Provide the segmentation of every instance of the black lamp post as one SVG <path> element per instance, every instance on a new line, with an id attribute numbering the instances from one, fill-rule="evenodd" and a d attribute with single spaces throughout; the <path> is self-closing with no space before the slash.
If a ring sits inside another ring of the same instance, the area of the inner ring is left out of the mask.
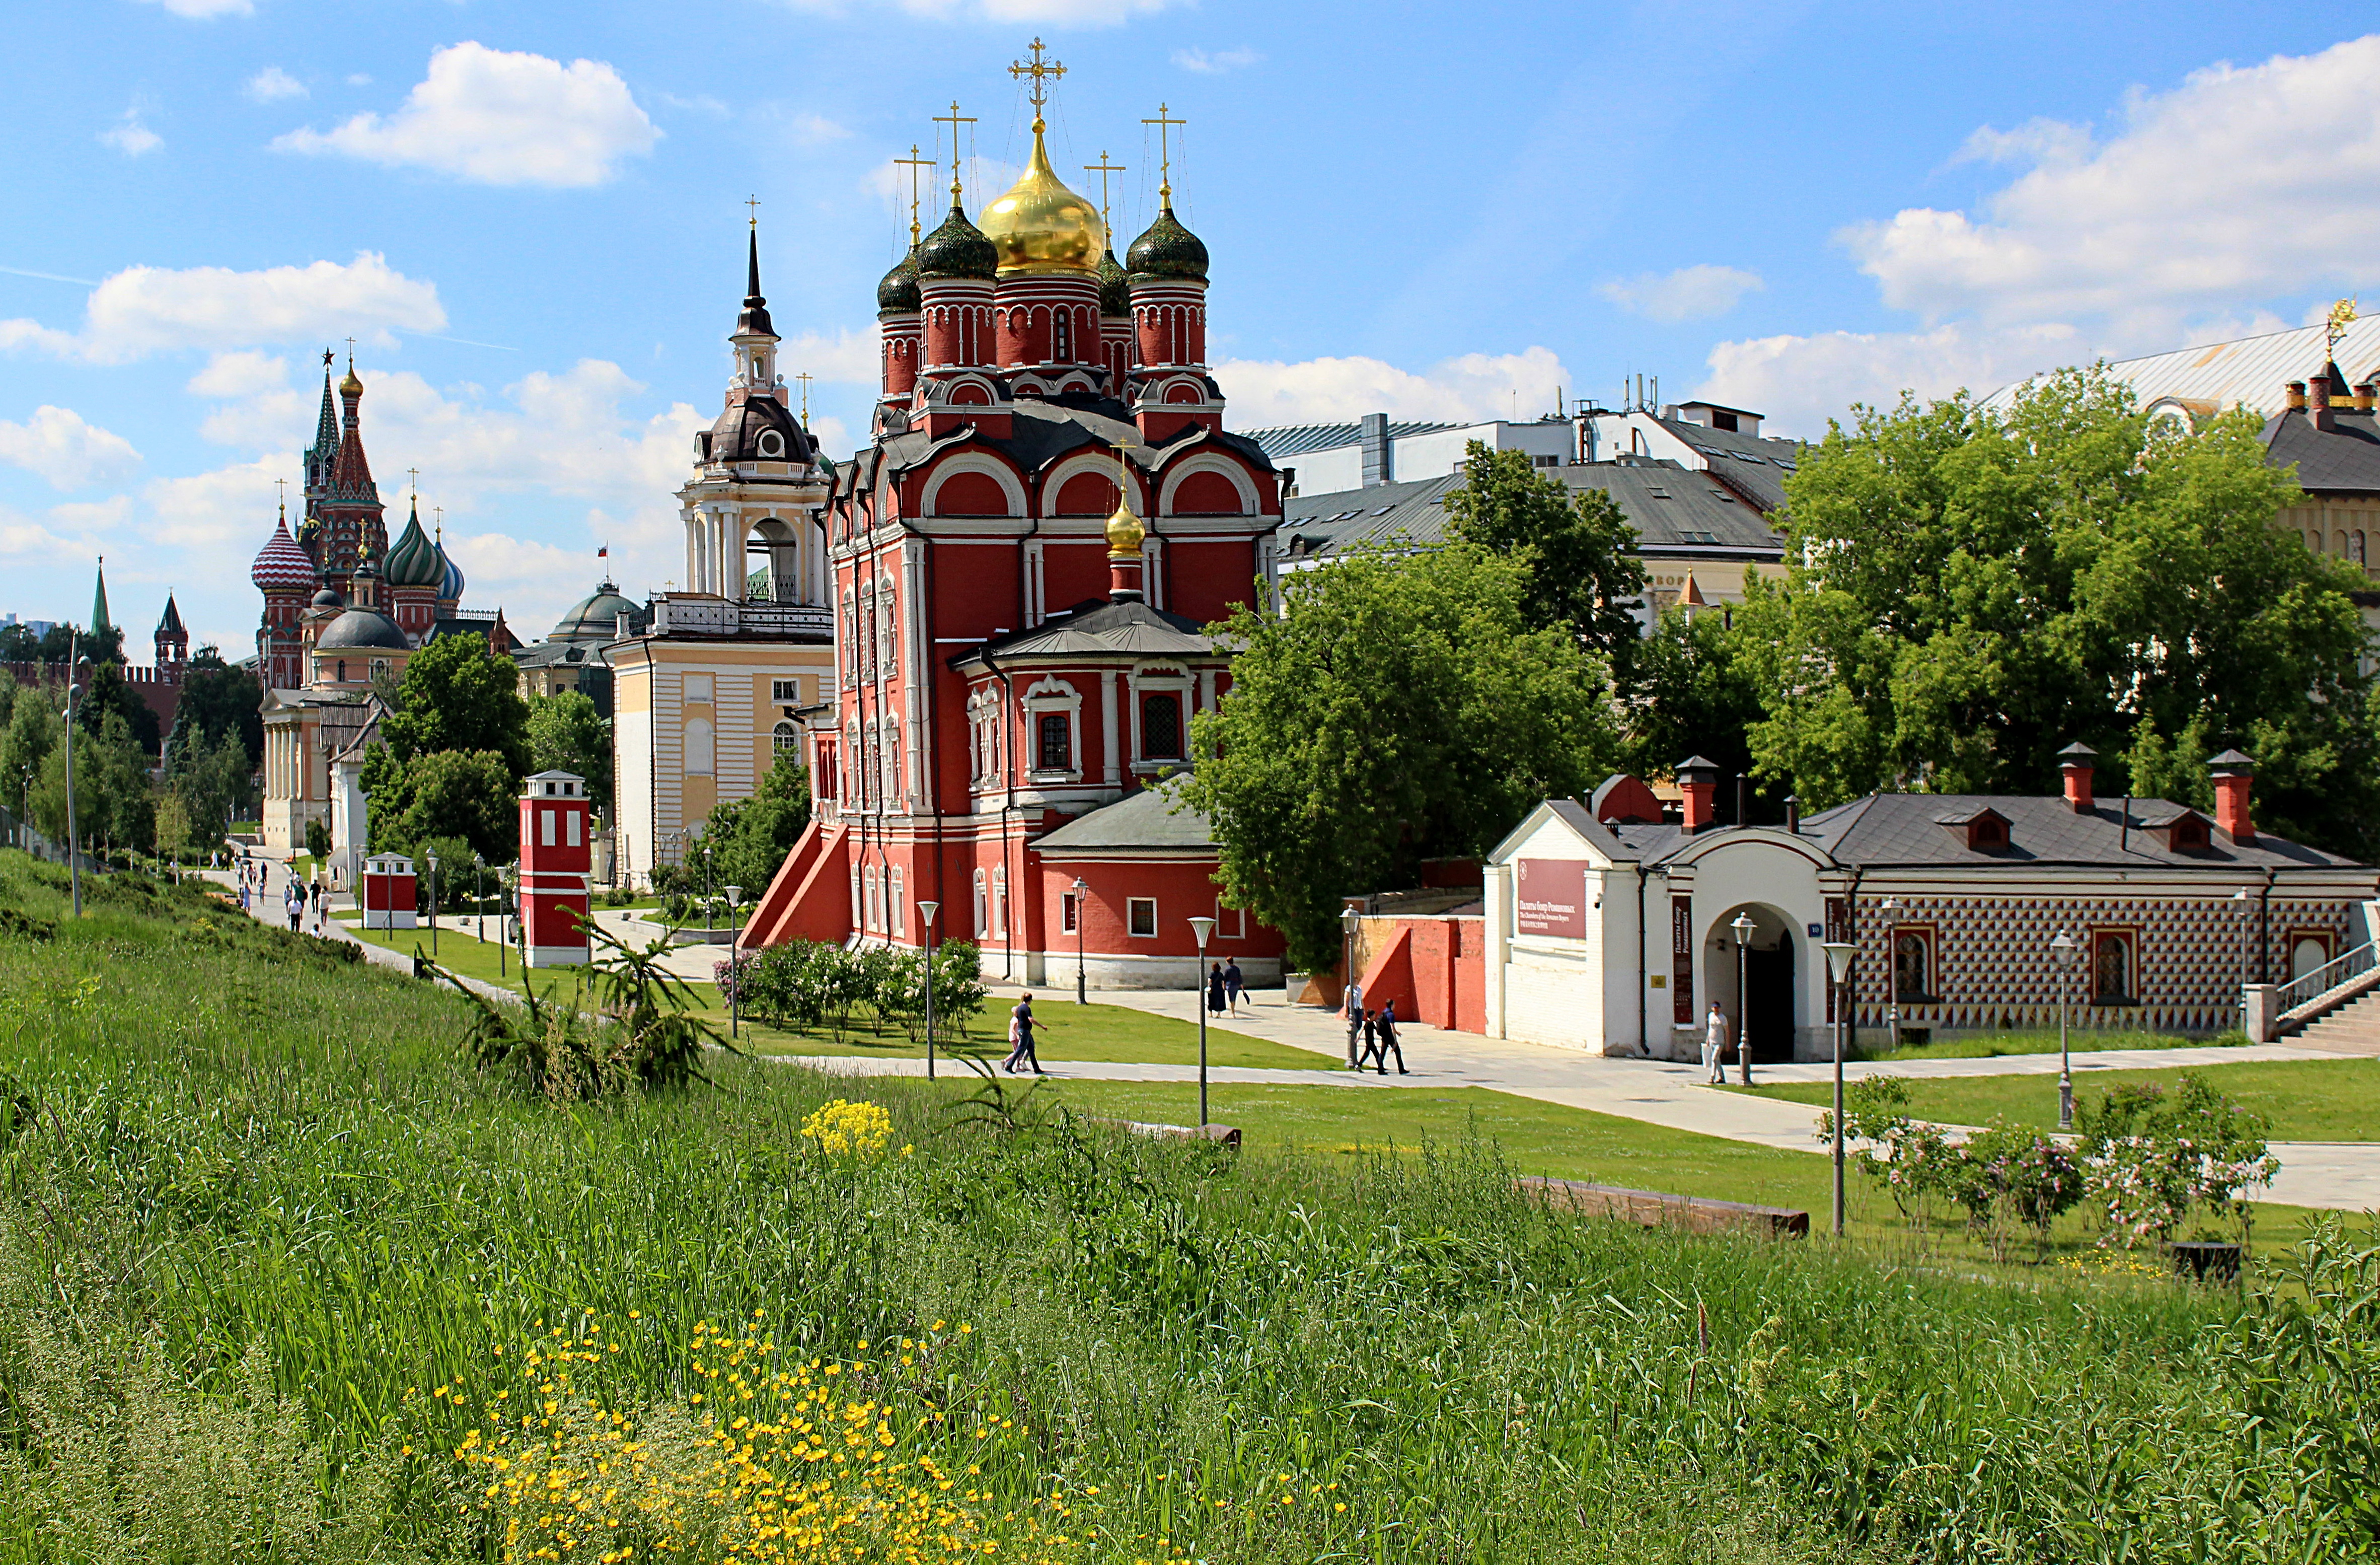
<path id="1" fill-rule="evenodd" d="M 1736 1039 L 1742 1085 L 1748 1087 L 1752 1085 L 1750 1045 L 1745 1025 L 1748 1015 L 1746 984 L 1749 940 L 1755 927 L 1748 913 L 1741 911 L 1729 926 L 1735 937 L 1738 961 L 1738 984 Z"/>
<path id="2" fill-rule="evenodd" d="M 1087 984 L 1084 958 L 1084 927 L 1087 918 L 1087 895 L 1088 888 L 1086 881 L 1078 876 L 1071 887 L 1075 901 L 1075 923 L 1077 938 L 1077 1005 L 1087 1005 Z"/>
<path id="3" fill-rule="evenodd" d="M 73 654 L 74 640 L 70 637 L 68 688 L 63 713 L 65 758 L 64 764 L 67 825 L 67 850 L 69 866 L 74 916 L 79 920 L 83 915 L 74 782 L 73 746 L 76 711 L 82 688 L 75 679 L 82 662 Z"/>
<path id="4" fill-rule="evenodd" d="M 2078 948 L 2076 942 L 2062 929 L 2049 943 L 2058 975 L 2059 1008 L 2059 1028 L 2061 1065 L 2059 1082 L 2059 1129 L 2070 1131 L 2073 1119 L 2073 1102 L 2069 1045 L 2068 1019 L 2071 964 Z"/>
<path id="5" fill-rule="evenodd" d="M 1348 1065 L 1351 1070 L 1358 1069 L 1356 1035 L 1357 1025 L 1354 1018 L 1352 998 L 1359 984 L 1353 964 L 1353 942 L 1360 925 L 1360 916 L 1353 906 L 1344 906 L 1341 917 L 1344 951 L 1342 958 L 1342 1009 L 1348 1012 L 1350 1022 L 1348 1036 Z"/>
<path id="6" fill-rule="evenodd" d="M 732 884 L 723 888 L 731 909 L 731 955 L 729 968 L 731 978 L 731 1039 L 740 1035 L 740 996 L 745 978 L 739 966 L 741 921 L 733 917 L 734 910 L 739 908 L 743 887 Z"/>
<path id="7" fill-rule="evenodd" d="M 934 1003 L 934 926 L 940 905 L 937 900 L 920 900 L 917 904 L 924 925 L 925 1030 L 927 1047 L 928 1078 L 931 1082 L 936 1076 Z"/>
<path id="8" fill-rule="evenodd" d="M 1901 1045 L 1900 987 L 1900 968 L 1897 937 L 1898 918 L 1902 909 L 1897 899 L 1888 897 L 1879 905 L 1877 911 L 1883 922 L 1885 939 L 1885 969 L 1888 990 L 1888 1018 L 1890 1048 L 1897 1054 Z"/>
<path id="9" fill-rule="evenodd" d="M 1847 980 L 1857 948 L 1852 942 L 1832 941 L 1823 944 L 1835 990 L 1836 1021 L 1833 1043 L 1832 1231 L 1839 1240 L 1845 1232 L 1845 1152 L 1846 1143 L 1843 1068 L 1851 997 Z"/>
<path id="10" fill-rule="evenodd" d="M 1211 917 L 1199 916 L 1189 918 L 1197 949 L 1196 971 L 1196 1000 L 1199 1023 L 1199 1125 L 1203 1129 L 1208 1122 L 1207 997 L 1207 967 L 1204 953 L 1217 921 Z"/>
<path id="11" fill-rule="evenodd" d="M 430 883 L 429 902 L 433 960 L 438 957 L 438 891 L 437 874 L 440 862 L 435 850 L 426 853 L 426 860 L 430 872 Z"/>

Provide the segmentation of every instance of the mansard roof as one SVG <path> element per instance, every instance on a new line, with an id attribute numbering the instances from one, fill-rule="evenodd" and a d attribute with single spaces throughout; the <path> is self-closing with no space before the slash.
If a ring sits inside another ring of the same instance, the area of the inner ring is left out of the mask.
<path id="1" fill-rule="evenodd" d="M 1181 802 L 1179 777 L 1166 779 L 1080 815 L 1031 843 L 1035 852 L 1052 859 L 1096 852 L 1181 852 L 1209 855 L 1215 850 L 1210 818 Z"/>

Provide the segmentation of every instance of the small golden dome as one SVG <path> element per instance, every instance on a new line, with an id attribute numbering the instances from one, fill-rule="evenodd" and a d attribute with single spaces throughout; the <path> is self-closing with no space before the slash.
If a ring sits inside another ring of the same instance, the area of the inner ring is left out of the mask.
<path id="1" fill-rule="evenodd" d="M 1132 510 L 1127 497 L 1120 500 L 1119 506 L 1107 521 L 1105 531 L 1110 545 L 1110 558 L 1137 558 L 1142 553 L 1146 529 Z"/>
<path id="2" fill-rule="evenodd" d="M 339 389 L 343 397 L 356 397 L 360 396 L 364 388 L 351 363 L 347 372 L 340 383 Z"/>
<path id="3" fill-rule="evenodd" d="M 992 241 L 999 254 L 998 272 L 1001 276 L 1056 274 L 1097 275 L 1099 260 L 1109 244 L 1105 225 L 1093 203 L 1063 186 L 1048 162 L 1043 141 L 1043 123 L 1036 119 L 1034 143 L 1027 169 L 1008 191 L 983 210 L 979 228 Z"/>

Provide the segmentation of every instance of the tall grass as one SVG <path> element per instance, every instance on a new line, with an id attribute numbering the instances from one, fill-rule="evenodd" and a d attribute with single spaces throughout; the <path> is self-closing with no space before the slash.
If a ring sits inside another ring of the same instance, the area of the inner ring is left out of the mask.
<path id="1" fill-rule="evenodd" d="M 598 1321 L 608 1350 L 582 1378 L 608 1408 L 666 1411 L 704 1388 L 693 1344 L 722 1323 L 754 1323 L 790 1353 L 862 1363 L 905 1339 L 935 1342 L 929 1375 L 908 1365 L 903 1395 L 991 1431 L 971 1459 L 1002 1510 L 1063 1493 L 1100 1559 L 1142 1538 L 1212 1561 L 2122 1560 L 2338 1559 L 2355 1541 L 2332 1510 L 2304 1504 L 2296 1458 L 2247 1424 L 2241 1304 L 2156 1281 L 1970 1282 L 1803 1245 L 1644 1233 L 1534 1208 L 1482 1143 L 1363 1162 L 1254 1158 L 1119 1139 L 1062 1119 L 1018 1136 L 953 1128 L 950 1094 L 920 1082 L 870 1082 L 909 1157 L 827 1157 L 799 1127 L 847 1083 L 771 1064 L 722 1059 L 715 1089 L 556 1107 L 472 1074 L 462 1062 L 467 1008 L 419 983 L 339 962 L 286 935 L 132 894 L 43 941 L 0 935 L 0 1061 L 38 1105 L 0 1158 L 0 1559 L 142 1558 L 73 1540 L 140 1529 L 138 1467 L 108 1443 L 144 1416 L 197 1427 L 200 1408 L 273 1434 L 214 1439 L 220 1467 L 308 1474 L 306 1493 L 246 1482 L 286 1528 L 249 1525 L 233 1550 L 161 1559 L 484 1558 L 500 1547 L 461 1485 L 455 1453 L 523 1345 Z M 0 857 L 0 903 L 57 916 L 42 871 Z M 158 1371 L 134 1393 L 60 1369 L 146 1351 Z M 183 1510 L 238 1509 L 202 1494 Z"/>

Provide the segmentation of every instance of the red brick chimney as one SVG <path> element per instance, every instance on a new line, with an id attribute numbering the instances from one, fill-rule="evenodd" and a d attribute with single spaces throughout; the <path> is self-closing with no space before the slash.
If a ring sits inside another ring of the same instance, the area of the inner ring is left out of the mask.
<path id="1" fill-rule="evenodd" d="M 2060 752 L 2065 800 L 2075 813 L 2090 813 L 2095 808 L 2094 781 L 2095 752 L 2079 741 L 2070 745 Z"/>
<path id="2" fill-rule="evenodd" d="M 2235 845 L 2245 846 L 2257 840 L 2251 813 L 2251 790 L 2255 764 L 2251 757 L 2235 749 L 2229 749 L 2210 759 L 2208 764 L 2216 793 L 2216 823 Z"/>
<path id="3" fill-rule="evenodd" d="M 1692 835 L 1710 828 L 1715 823 L 1715 799 L 1718 770 L 1714 763 L 1696 755 L 1677 764 L 1675 775 L 1683 795 L 1682 824 L 1687 834 Z"/>
<path id="4" fill-rule="evenodd" d="M 2358 412 L 2370 413 L 2374 410 L 2375 399 L 2375 379 L 2368 379 L 2355 389 L 2355 408 Z"/>
<path id="5" fill-rule="evenodd" d="M 2307 393 L 2309 422 L 2317 429 L 2326 431 L 2335 428 L 2330 401 L 2331 382 L 2326 371 L 2307 382 Z"/>

